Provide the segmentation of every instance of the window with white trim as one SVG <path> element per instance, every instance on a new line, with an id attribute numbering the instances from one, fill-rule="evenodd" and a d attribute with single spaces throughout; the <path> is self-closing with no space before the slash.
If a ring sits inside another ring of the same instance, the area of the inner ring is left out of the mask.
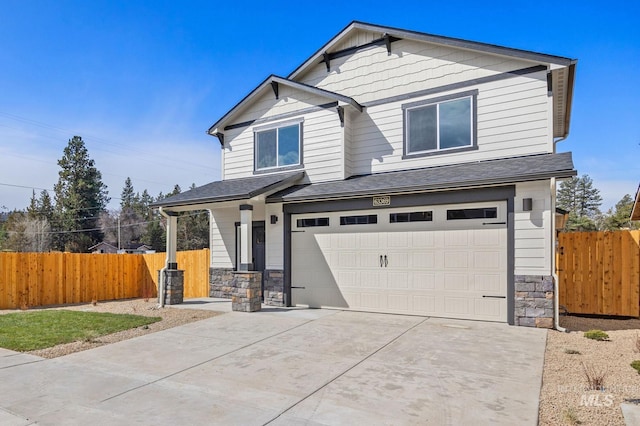
<path id="1" fill-rule="evenodd" d="M 404 111 L 405 149 L 406 155 L 439 153 L 454 150 L 471 148 L 475 146 L 475 93 L 462 96 L 454 97 L 445 97 L 425 102 L 421 102 L 403 106 Z"/>
<path id="2" fill-rule="evenodd" d="M 296 123 L 278 127 L 255 131 L 255 170 L 265 170 L 298 165 L 300 164 L 301 130 L 301 123 Z"/>

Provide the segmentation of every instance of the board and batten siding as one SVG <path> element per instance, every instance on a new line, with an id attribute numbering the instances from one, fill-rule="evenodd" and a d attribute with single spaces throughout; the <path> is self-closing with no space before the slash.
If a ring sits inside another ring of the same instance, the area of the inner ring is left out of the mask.
<path id="1" fill-rule="evenodd" d="M 552 234 L 551 197 L 550 180 L 521 183 L 516 184 L 514 222 L 515 240 L 514 245 L 515 253 L 515 275 L 551 275 Z M 533 211 L 523 211 L 523 198 L 532 198 Z"/>
<path id="2" fill-rule="evenodd" d="M 344 179 L 343 141 L 343 132 L 338 115 L 334 108 L 317 110 L 298 117 L 303 119 L 302 153 L 307 182 L 317 182 Z M 264 124 L 264 123 L 240 129 L 234 129 L 226 134 L 224 138 L 229 138 L 229 142 L 225 144 L 225 179 L 233 179 L 253 176 L 254 168 L 254 128 Z"/>
<path id="3" fill-rule="evenodd" d="M 472 87 L 478 89 L 477 104 L 477 139 L 478 149 L 464 152 L 440 153 L 436 155 L 403 159 L 403 117 L 402 104 L 407 102 L 395 102 L 367 108 L 367 113 L 353 119 L 352 138 L 352 174 L 384 172 L 401 169 L 409 169 L 516 156 L 553 152 L 553 148 L 548 115 L 548 101 L 545 72 L 533 75 L 516 77 Z M 452 91 L 410 100 L 419 101 L 457 93 Z"/>
<path id="4" fill-rule="evenodd" d="M 351 97 L 363 105 L 376 100 L 476 79 L 534 66 L 533 62 L 467 50 L 458 49 L 404 39 L 393 43 L 390 56 L 384 46 L 374 46 L 360 50 L 350 55 L 330 60 L 331 69 L 328 73 L 324 63 L 318 64 L 296 78 L 300 82 Z M 364 35 L 357 33 L 353 37 L 361 41 Z M 344 45 L 356 45 L 351 40 L 345 40 Z M 383 36 L 379 33 L 371 39 Z"/>

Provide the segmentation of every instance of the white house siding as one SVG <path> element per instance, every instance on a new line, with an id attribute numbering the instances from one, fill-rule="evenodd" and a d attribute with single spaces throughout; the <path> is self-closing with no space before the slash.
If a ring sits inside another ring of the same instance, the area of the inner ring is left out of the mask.
<path id="1" fill-rule="evenodd" d="M 216 268 L 233 268 L 235 263 L 235 222 L 239 220 L 239 211 L 237 207 L 231 208 L 213 209 L 210 219 L 210 245 L 211 267 Z"/>
<path id="2" fill-rule="evenodd" d="M 234 268 L 236 259 L 236 229 L 235 224 L 240 221 L 239 202 L 238 205 L 231 207 L 218 208 L 214 205 L 211 206 L 212 216 L 210 219 L 210 253 L 211 267 L 216 268 Z M 258 202 L 253 204 L 252 217 L 253 221 L 265 221 L 265 207 L 263 203 Z"/>
<path id="3" fill-rule="evenodd" d="M 350 111 L 345 111 L 344 124 L 344 129 L 343 127 L 344 135 L 344 179 L 353 175 L 353 161 L 352 144 L 353 146 L 352 138 L 353 118 L 352 118 L 354 114 L 360 114 Z"/>
<path id="4" fill-rule="evenodd" d="M 478 88 L 477 105 L 477 138 L 478 150 L 403 159 L 403 117 L 402 104 L 408 101 L 390 103 L 367 108 L 366 113 L 354 118 L 352 132 L 352 160 L 351 165 L 353 174 L 363 174 L 442 165 L 523 155 L 552 152 L 553 148 L 548 117 L 548 101 L 545 72 L 530 75 L 515 77 L 455 91 L 444 92 L 424 97 L 411 99 L 409 102 L 425 100 Z"/>
<path id="5" fill-rule="evenodd" d="M 280 270 L 284 269 L 284 231 L 283 227 L 284 223 L 284 218 L 281 203 L 266 204 L 266 257 L 265 261 L 267 270 L 271 269 Z M 270 224 L 270 217 L 273 215 L 277 216 L 278 220 L 276 224 Z"/>
<path id="6" fill-rule="evenodd" d="M 516 184 L 516 188 L 514 220 L 515 240 L 515 275 L 551 275 L 552 235 L 551 196 L 549 180 Z M 533 198 L 533 210 L 529 212 L 523 210 L 523 198 Z"/>
<path id="7" fill-rule="evenodd" d="M 335 108 L 317 110 L 295 118 L 304 118 L 303 129 L 303 144 L 302 151 L 304 166 L 308 182 L 318 182 L 339 179 L 343 179 L 343 130 L 340 125 L 340 121 Z M 232 179 L 253 176 L 254 146 L 254 128 L 266 124 L 262 123 L 239 129 L 234 129 L 226 133 L 224 137 L 228 140 L 225 144 L 225 179 Z M 325 104 L 328 99 L 324 99 Z"/>
<path id="8" fill-rule="evenodd" d="M 319 64 L 295 79 L 301 82 L 352 97 L 361 104 L 384 98 L 471 80 L 537 65 L 528 61 L 425 43 L 405 39 L 391 44 L 392 53 L 388 54 L 385 46 L 374 46 L 358 51 L 351 55 L 331 60 L 331 69 L 328 73 L 324 63 Z M 345 40 L 345 46 L 356 44 L 349 40 Z M 362 34 L 357 34 L 352 37 L 362 39 Z"/>

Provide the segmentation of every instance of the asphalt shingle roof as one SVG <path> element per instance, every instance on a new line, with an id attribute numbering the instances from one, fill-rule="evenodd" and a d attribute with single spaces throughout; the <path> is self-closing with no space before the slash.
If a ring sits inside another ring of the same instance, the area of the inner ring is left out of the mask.
<path id="1" fill-rule="evenodd" d="M 153 207 L 185 206 L 185 205 L 248 199 L 277 188 L 279 186 L 294 182 L 304 175 L 303 170 L 293 172 L 263 175 L 259 176 L 237 179 L 233 179 L 213 182 L 175 195 L 162 200 L 151 205 Z"/>
<path id="2" fill-rule="evenodd" d="M 356 176 L 345 180 L 294 186 L 278 192 L 268 197 L 269 202 L 280 201 L 287 202 L 374 195 L 389 193 L 397 193 L 426 190 L 442 190 L 478 186 L 503 184 L 544 179 L 553 177 L 566 178 L 576 175 L 571 154 L 571 152 L 555 154 L 543 154 L 427 168 Z"/>

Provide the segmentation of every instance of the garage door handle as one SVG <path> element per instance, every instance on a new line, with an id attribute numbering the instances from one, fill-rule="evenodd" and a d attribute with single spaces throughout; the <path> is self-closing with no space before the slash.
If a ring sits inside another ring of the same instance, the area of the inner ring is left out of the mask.
<path id="1" fill-rule="evenodd" d="M 507 297 L 505 296 L 500 296 L 486 295 L 481 296 L 484 298 L 499 298 L 504 299 Z"/>
<path id="2" fill-rule="evenodd" d="M 306 289 L 306 287 L 302 286 L 291 286 L 292 289 Z"/>
<path id="3" fill-rule="evenodd" d="M 388 262 L 387 255 L 384 255 L 384 266 L 386 267 L 388 266 Z"/>
<path id="4" fill-rule="evenodd" d="M 484 222 L 483 225 L 504 225 L 507 223 L 505 222 Z"/>
<path id="5" fill-rule="evenodd" d="M 384 256 L 380 255 L 380 267 L 383 267 L 383 257 Z"/>

